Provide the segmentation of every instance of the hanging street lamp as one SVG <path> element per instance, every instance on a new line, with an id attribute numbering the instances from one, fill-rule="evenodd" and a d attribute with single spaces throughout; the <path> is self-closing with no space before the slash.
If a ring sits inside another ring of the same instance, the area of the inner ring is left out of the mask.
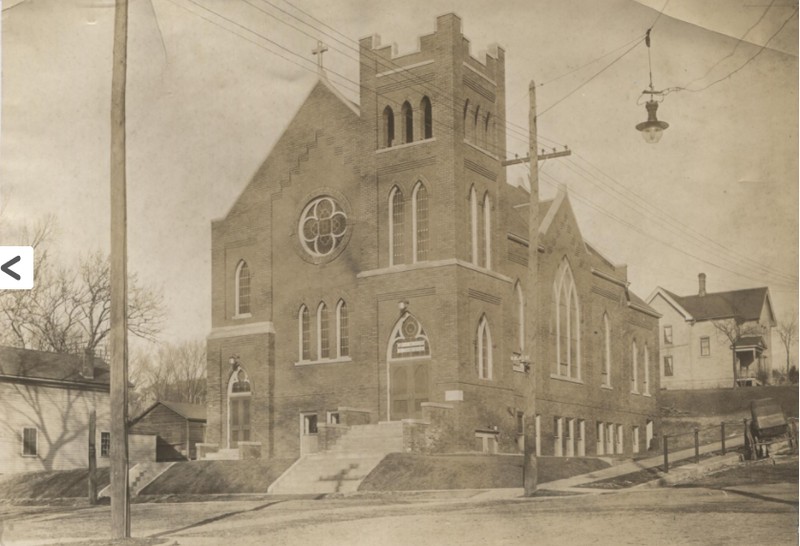
<path id="1" fill-rule="evenodd" d="M 636 125 L 636 129 L 641 132 L 643 139 L 649 144 L 654 144 L 659 142 L 664 132 L 669 126 L 668 122 L 659 121 L 656 114 L 659 102 L 655 97 L 660 97 L 662 101 L 665 94 L 664 91 L 656 91 L 653 85 L 652 74 L 652 66 L 650 56 L 650 30 L 648 28 L 645 39 L 648 50 L 648 57 L 650 80 L 649 89 L 643 91 L 641 95 L 650 95 L 649 99 L 645 104 L 648 116 L 647 120 Z"/>

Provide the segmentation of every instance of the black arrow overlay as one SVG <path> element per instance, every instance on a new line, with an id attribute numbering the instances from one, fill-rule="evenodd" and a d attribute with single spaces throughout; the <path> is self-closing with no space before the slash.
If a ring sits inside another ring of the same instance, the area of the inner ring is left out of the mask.
<path id="1" fill-rule="evenodd" d="M 21 260 L 21 256 L 17 256 L 0 266 L 0 271 L 1 271 L 12 277 L 17 281 L 21 280 L 21 276 L 9 268 Z"/>

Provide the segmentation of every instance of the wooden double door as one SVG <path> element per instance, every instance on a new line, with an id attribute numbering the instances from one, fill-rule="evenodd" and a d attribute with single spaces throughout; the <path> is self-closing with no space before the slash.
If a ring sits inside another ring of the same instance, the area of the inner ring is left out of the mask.
<path id="1" fill-rule="evenodd" d="M 230 433 L 229 444 L 230 448 L 236 448 L 240 441 L 250 441 L 251 401 L 250 396 L 231 396 L 229 401 L 230 419 Z"/>
<path id="2" fill-rule="evenodd" d="M 430 361 L 392 362 L 390 366 L 390 420 L 397 420 L 422 417 L 421 403 L 429 401 L 430 391 L 430 375 L 429 371 Z"/>

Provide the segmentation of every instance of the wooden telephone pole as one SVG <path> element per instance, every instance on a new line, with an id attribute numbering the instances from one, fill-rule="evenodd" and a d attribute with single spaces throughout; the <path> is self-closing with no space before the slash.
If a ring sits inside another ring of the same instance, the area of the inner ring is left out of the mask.
<path id="1" fill-rule="evenodd" d="M 111 100 L 111 146 L 110 179 L 111 211 L 110 320 L 111 383 L 110 387 L 111 409 L 111 500 L 112 534 L 114 539 L 130 538 L 130 495 L 128 481 L 127 403 L 128 393 L 127 316 L 126 163 L 125 93 L 126 89 L 128 0 L 116 0 L 115 15 Z"/>
<path id="2" fill-rule="evenodd" d="M 528 258 L 525 311 L 525 351 L 529 356 L 529 366 L 526 378 L 526 405 L 524 417 L 524 450 L 523 481 L 525 496 L 531 496 L 537 490 L 538 474 L 536 451 L 536 414 L 535 410 L 536 376 L 541 366 L 538 347 L 539 327 L 539 307 L 538 302 L 539 280 L 538 234 L 539 228 L 539 201 L 536 106 L 535 84 L 532 80 L 529 85 L 529 144 L 530 176 Z"/>

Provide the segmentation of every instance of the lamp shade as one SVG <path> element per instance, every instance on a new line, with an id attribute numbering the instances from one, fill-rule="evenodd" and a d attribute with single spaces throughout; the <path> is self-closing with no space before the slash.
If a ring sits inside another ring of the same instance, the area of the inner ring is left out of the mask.
<path id="1" fill-rule="evenodd" d="M 656 114 L 658 107 L 658 102 L 651 100 L 646 103 L 646 107 L 648 115 L 648 120 L 636 125 L 636 129 L 641 132 L 643 138 L 647 143 L 652 144 L 658 143 L 663 135 L 663 131 L 669 127 L 668 123 L 658 120 Z"/>

